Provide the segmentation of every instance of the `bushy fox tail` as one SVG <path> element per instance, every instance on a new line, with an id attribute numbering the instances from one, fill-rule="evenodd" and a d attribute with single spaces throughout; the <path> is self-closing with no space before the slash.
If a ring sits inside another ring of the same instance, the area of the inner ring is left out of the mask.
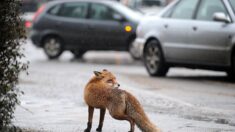
<path id="1" fill-rule="evenodd" d="M 126 108 L 127 115 L 128 115 L 133 119 L 136 124 L 141 130 L 141 131 L 146 132 L 160 132 L 160 129 L 155 126 L 155 125 L 151 123 L 144 111 L 139 102 L 134 96 L 129 93 L 127 93 L 126 100 L 127 110 Z"/>

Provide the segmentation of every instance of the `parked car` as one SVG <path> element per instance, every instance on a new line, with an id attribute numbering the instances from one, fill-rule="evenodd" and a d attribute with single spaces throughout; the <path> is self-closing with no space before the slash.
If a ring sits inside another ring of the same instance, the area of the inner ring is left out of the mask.
<path id="1" fill-rule="evenodd" d="M 143 61 L 150 76 L 165 76 L 170 67 L 179 66 L 185 66 L 191 68 L 199 68 L 226 71 L 229 76 L 235 76 L 235 1 L 233 0 L 177 0 L 163 10 L 161 13 L 156 16 L 146 16 L 140 23 L 137 29 L 137 38 L 135 43 L 143 55 Z"/>
<path id="2" fill-rule="evenodd" d="M 39 0 L 41 1 L 35 0 L 23 0 L 21 1 L 22 3 L 21 10 L 21 14 L 20 16 L 22 20 L 27 31 L 31 28 L 33 19 L 36 12 L 38 8 L 39 6 L 40 8 L 40 5 L 50 0 Z"/>
<path id="3" fill-rule="evenodd" d="M 26 29 L 28 30 L 30 27 L 31 29 L 33 17 L 35 12 L 37 11 L 38 5 L 36 1 L 32 1 L 26 0 L 27 1 L 22 1 L 21 14 L 20 16 L 23 22 Z"/>
<path id="4" fill-rule="evenodd" d="M 125 51 L 129 51 L 133 58 L 136 58 L 135 54 L 135 50 L 132 45 L 136 37 L 136 28 L 142 16 L 140 13 L 136 12 L 121 4 L 115 1 L 101 0 L 103 1 L 89 0 L 63 0 L 61 1 L 54 1 L 44 5 L 38 10 L 33 26 L 33 30 L 31 36 L 33 43 L 37 46 L 43 48 L 45 52 L 49 59 L 54 59 L 59 57 L 64 50 L 68 50 L 72 52 L 76 58 L 80 58 L 86 51 L 93 50 L 108 50 Z"/>

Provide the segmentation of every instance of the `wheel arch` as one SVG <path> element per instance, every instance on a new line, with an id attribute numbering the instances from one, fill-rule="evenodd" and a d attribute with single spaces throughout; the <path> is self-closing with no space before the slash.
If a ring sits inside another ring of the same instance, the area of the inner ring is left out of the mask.
<path id="1" fill-rule="evenodd" d="M 232 62 L 234 58 L 232 57 L 235 57 L 235 42 L 232 47 L 230 60 L 231 62 L 231 67 L 233 64 L 233 62 Z"/>
<path id="2" fill-rule="evenodd" d="M 48 33 L 44 34 L 41 38 L 40 43 L 41 48 L 42 47 L 46 38 L 50 37 L 54 37 L 59 38 L 63 45 L 64 43 L 64 41 L 61 36 L 56 33 Z"/>
<path id="3" fill-rule="evenodd" d="M 133 34 L 129 36 L 127 40 L 127 47 L 126 48 L 128 52 L 130 47 L 131 42 L 135 40 L 137 35 L 135 34 Z"/>
<path id="4" fill-rule="evenodd" d="M 233 80 L 234 80 L 235 74 L 235 57 L 234 59 L 235 55 L 235 44 L 234 42 L 231 49 L 230 60 L 230 66 L 227 72 L 228 77 L 232 79 Z"/>
<path id="5" fill-rule="evenodd" d="M 232 64 L 234 53 L 235 55 L 235 35 L 233 35 L 231 39 L 231 43 L 230 41 L 231 45 L 231 50 L 229 58 L 230 56 L 230 66 L 232 66 L 233 62 Z"/>
<path id="6" fill-rule="evenodd" d="M 160 48 L 163 55 L 165 61 L 165 56 L 164 51 L 162 47 L 162 45 L 158 38 L 153 36 L 152 36 L 148 38 L 144 44 L 143 52 L 145 50 L 147 43 L 148 43 L 153 40 L 157 41 L 157 43 Z"/>

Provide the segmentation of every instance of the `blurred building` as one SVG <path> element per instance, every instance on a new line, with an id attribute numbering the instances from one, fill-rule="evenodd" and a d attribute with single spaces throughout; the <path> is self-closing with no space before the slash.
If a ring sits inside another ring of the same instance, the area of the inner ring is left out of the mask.
<path id="1" fill-rule="evenodd" d="M 166 3 L 167 5 L 174 1 L 175 0 L 166 0 Z"/>

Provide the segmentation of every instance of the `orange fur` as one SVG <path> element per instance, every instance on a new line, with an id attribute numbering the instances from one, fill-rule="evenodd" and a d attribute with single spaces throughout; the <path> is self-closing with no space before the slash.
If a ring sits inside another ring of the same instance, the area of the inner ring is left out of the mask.
<path id="1" fill-rule="evenodd" d="M 108 70 L 105 70 L 101 72 L 95 72 L 95 76 L 89 81 L 85 88 L 84 93 L 84 99 L 86 103 L 89 107 L 89 111 L 88 126 L 85 132 L 90 132 L 91 127 L 92 123 L 92 119 L 94 108 L 98 108 L 102 111 L 101 112 L 99 127 L 95 130 L 99 131 L 103 130 L 102 129 L 105 111 L 107 109 L 112 117 L 119 120 L 126 120 L 130 122 L 130 126 L 131 128 L 130 132 L 134 132 L 134 128 L 135 124 L 144 132 L 160 132 L 160 130 L 153 124 L 150 121 L 144 112 L 144 111 L 139 102 L 133 95 L 124 90 L 119 89 L 114 87 L 117 82 L 115 77 L 112 73 L 107 71 Z"/>

